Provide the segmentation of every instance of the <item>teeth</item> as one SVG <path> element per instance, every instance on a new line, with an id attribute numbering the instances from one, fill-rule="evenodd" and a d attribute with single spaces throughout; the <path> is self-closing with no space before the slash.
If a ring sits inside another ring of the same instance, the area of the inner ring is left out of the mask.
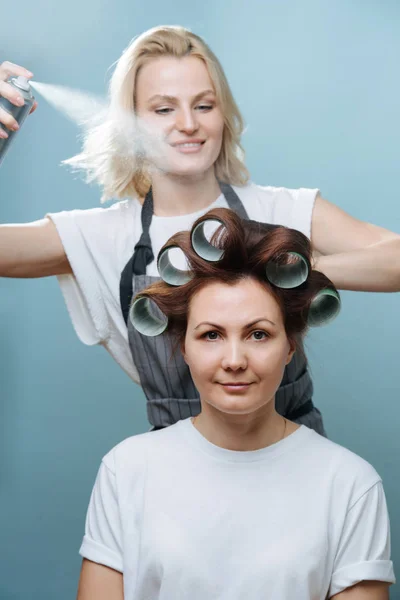
<path id="1" fill-rule="evenodd" d="M 178 144 L 179 147 L 197 147 L 201 145 L 201 143 L 186 143 L 182 144 Z"/>

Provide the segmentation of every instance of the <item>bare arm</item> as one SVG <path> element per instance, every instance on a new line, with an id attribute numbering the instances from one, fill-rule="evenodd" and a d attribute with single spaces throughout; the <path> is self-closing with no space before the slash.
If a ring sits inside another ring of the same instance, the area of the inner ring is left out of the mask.
<path id="1" fill-rule="evenodd" d="M 330 278 L 338 289 L 371 292 L 400 292 L 400 235 L 384 228 L 358 220 L 325 199 L 317 197 L 313 211 L 311 239 L 315 261 L 314 268 L 322 272 Z"/>
<path id="2" fill-rule="evenodd" d="M 124 596 L 123 589 L 123 574 L 120 572 L 106 566 L 96 563 L 84 558 L 82 564 L 77 596 L 77 600 L 123 600 Z"/>
<path id="3" fill-rule="evenodd" d="M 72 270 L 56 228 L 53 222 L 48 217 L 41 220 L 25 224 L 0 225 L 0 276 L 16 278 L 36 278 L 54 275 L 71 274 Z"/>
<path id="4" fill-rule="evenodd" d="M 363 581 L 353 586 L 352 586 L 333 596 L 331 596 L 330 600 L 389 600 L 389 584 L 384 582 L 376 581 Z"/>

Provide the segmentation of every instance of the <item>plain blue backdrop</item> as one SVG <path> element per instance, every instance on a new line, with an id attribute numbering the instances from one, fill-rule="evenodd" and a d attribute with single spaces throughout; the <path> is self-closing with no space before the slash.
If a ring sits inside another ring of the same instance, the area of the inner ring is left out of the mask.
<path id="1" fill-rule="evenodd" d="M 134 36 L 158 24 L 182 24 L 203 36 L 220 58 L 248 127 L 243 139 L 252 179 L 259 184 L 292 187 L 320 187 L 323 196 L 357 217 L 400 233 L 398 190 L 400 128 L 398 114 L 399 101 L 400 9 L 398 2 L 363 0 L 343 1 L 204 0 L 200 3 L 123 0 L 71 0 L 67 3 L 21 0 L 2 15 L 0 59 L 22 64 L 33 71 L 38 81 L 63 85 L 104 96 L 111 66 Z M 123 438 L 148 430 L 143 392 L 119 368 L 101 347 L 85 347 L 75 336 L 55 277 L 39 280 L 0 280 L 1 377 L 0 424 L 0 599 L 70 600 L 75 597 L 81 561 L 78 554 L 89 497 L 102 456 Z M 399 389 L 398 344 L 400 295 L 342 292 L 343 312 L 332 325 L 314 331 L 308 336 L 307 347 L 315 384 L 315 403 L 323 413 L 329 437 L 369 460 L 383 478 L 391 519 L 394 568 L 400 564 Z M 46 212 L 98 206 L 101 194 L 59 164 L 79 150 L 76 127 L 38 96 L 39 108 L 24 125 L 0 170 L 0 222 L 29 222 L 42 217 Z M 396 585 L 391 590 L 391 598 L 400 598 Z"/>

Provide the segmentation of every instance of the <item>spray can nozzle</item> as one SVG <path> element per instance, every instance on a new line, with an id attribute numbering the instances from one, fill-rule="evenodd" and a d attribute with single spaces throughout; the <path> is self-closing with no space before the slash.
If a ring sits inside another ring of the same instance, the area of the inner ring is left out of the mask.
<path id="1" fill-rule="evenodd" d="M 29 82 L 27 78 L 22 76 L 18 76 L 18 77 L 14 79 L 14 85 L 26 91 L 30 91 L 30 87 Z"/>

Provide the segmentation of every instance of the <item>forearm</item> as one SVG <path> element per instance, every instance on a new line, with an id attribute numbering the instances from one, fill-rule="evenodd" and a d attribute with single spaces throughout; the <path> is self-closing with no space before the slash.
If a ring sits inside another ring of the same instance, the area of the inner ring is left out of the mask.
<path id="1" fill-rule="evenodd" d="M 381 292 L 400 292 L 400 238 L 393 238 L 367 247 L 338 254 L 319 256 L 314 260 L 314 269 L 322 272 L 333 282 L 338 289 L 358 291 Z"/>
<path id="2" fill-rule="evenodd" d="M 55 226 L 50 219 L 46 218 L 32 223 L 0 225 L 0 277 L 23 278 L 32 278 L 71 273 L 71 268 Z"/>

